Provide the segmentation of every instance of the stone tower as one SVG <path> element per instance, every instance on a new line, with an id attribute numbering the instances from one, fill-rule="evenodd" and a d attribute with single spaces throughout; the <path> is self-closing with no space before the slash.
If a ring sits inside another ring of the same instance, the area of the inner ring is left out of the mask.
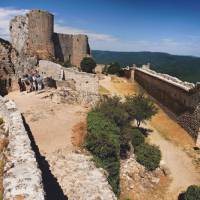
<path id="1" fill-rule="evenodd" d="M 27 14 L 28 18 L 29 25 L 28 26 L 28 38 L 29 50 L 31 55 L 34 54 L 38 55 L 41 59 L 54 57 L 54 46 L 53 42 L 54 22 L 54 16 L 48 12 L 44 11 L 37 10 L 33 10 Z"/>
<path id="2" fill-rule="evenodd" d="M 83 58 L 86 57 L 90 56 L 90 48 L 88 42 L 88 37 L 85 35 L 80 34 L 78 35 L 70 35 L 66 34 L 54 33 L 54 39 L 55 55 L 56 59 L 60 60 L 62 62 L 68 62 L 68 61 L 74 66 L 80 67 L 80 64 Z"/>
<path id="3" fill-rule="evenodd" d="M 73 38 L 73 45 L 72 58 L 71 63 L 76 66 L 80 67 L 80 64 L 83 58 L 89 56 L 90 54 L 90 48 L 88 42 L 88 37 L 85 35 L 74 35 Z"/>
<path id="4" fill-rule="evenodd" d="M 23 58 L 29 56 L 33 61 L 33 57 L 37 57 L 38 60 L 42 59 L 47 60 L 57 60 L 64 63 L 69 61 L 73 66 L 80 67 L 81 60 L 85 57 L 90 56 L 90 48 L 88 42 L 88 36 L 80 34 L 78 35 L 63 34 L 59 33 L 54 33 L 54 16 L 50 13 L 46 11 L 37 10 L 33 10 L 24 16 L 18 16 L 11 20 L 10 25 L 11 41 L 12 45 L 17 51 L 21 56 L 23 64 Z"/>
<path id="5" fill-rule="evenodd" d="M 18 16 L 11 20 L 10 24 L 11 42 L 14 48 L 21 54 L 25 54 L 31 56 L 36 56 L 40 59 L 50 59 L 54 57 L 54 46 L 53 42 L 54 22 L 54 16 L 48 12 L 47 11 L 35 10 L 34 10 L 29 12 L 26 16 Z"/>

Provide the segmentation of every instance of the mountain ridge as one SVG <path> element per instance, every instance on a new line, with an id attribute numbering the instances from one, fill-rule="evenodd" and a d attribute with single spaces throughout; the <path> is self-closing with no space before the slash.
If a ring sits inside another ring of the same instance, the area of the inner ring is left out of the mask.
<path id="1" fill-rule="evenodd" d="M 113 51 L 109 51 L 93 50 L 92 52 L 92 56 L 93 56 L 97 63 L 104 64 L 108 64 L 112 62 L 118 62 L 123 66 L 135 64 L 139 67 L 149 62 L 151 63 L 151 67 L 152 69 L 158 71 L 156 72 L 166 73 L 170 75 L 175 76 L 185 81 L 193 82 L 194 83 L 200 81 L 200 57 L 192 56 L 178 55 L 168 54 L 170 53 L 156 52 L 145 51 L 137 52 L 127 52 Z"/>

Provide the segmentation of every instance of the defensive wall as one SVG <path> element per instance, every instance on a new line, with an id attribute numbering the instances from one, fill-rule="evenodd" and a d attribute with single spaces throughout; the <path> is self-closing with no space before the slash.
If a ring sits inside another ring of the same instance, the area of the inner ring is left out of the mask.
<path id="1" fill-rule="evenodd" d="M 54 15 L 46 11 L 38 10 L 32 10 L 24 16 L 18 16 L 11 20 L 10 24 L 11 42 L 13 46 L 19 53 L 19 54 L 33 56 L 37 56 L 38 59 L 42 59 L 53 60 L 55 59 L 61 62 L 71 62 L 72 65 L 79 67 L 81 60 L 85 57 L 90 55 L 90 50 L 88 42 L 88 36 L 80 34 L 78 35 L 63 34 L 59 33 L 54 33 Z"/>
<path id="2" fill-rule="evenodd" d="M 4 98 L 0 97 L 0 116 L 5 122 L 5 128 L 8 133 L 8 140 L 9 142 L 5 153 L 6 155 L 6 160 L 4 168 L 3 181 L 3 187 L 4 191 L 3 195 L 3 199 L 7 200 L 8 199 L 16 199 L 20 198 L 27 200 L 45 200 L 45 194 L 43 188 L 41 172 L 38 166 L 35 155 L 31 147 L 31 143 L 28 135 L 25 129 L 21 115 L 21 114 L 17 109 L 15 103 Z"/>
<path id="3" fill-rule="evenodd" d="M 99 82 L 98 78 L 95 74 L 91 74 L 83 72 L 80 72 L 76 70 L 75 69 L 62 67 L 62 66 L 53 62 L 44 60 L 40 60 L 38 70 L 41 75 L 45 78 L 46 77 L 51 77 L 57 82 L 57 86 L 59 87 L 70 88 L 78 92 L 78 98 L 82 101 L 86 103 L 90 103 L 95 102 L 99 99 Z"/>
<path id="4" fill-rule="evenodd" d="M 170 109 L 176 116 L 178 121 L 192 136 L 197 141 L 197 145 L 200 146 L 199 136 L 200 136 L 200 106 L 200 87 L 199 83 L 195 84 L 181 81 L 179 79 L 166 74 L 162 74 L 146 68 L 135 68 L 134 73 L 134 78 L 149 94 L 155 98 L 161 103 Z"/>

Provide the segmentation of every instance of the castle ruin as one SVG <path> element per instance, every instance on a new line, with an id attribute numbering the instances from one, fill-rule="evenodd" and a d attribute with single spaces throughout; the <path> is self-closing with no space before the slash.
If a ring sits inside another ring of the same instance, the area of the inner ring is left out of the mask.
<path id="1" fill-rule="evenodd" d="M 158 73 L 145 66 L 141 68 L 135 68 L 134 73 L 134 78 L 149 94 L 155 98 L 174 113 L 178 121 L 182 127 L 186 129 L 197 142 L 196 143 L 197 146 L 200 147 L 200 83 L 193 84 L 193 83 L 184 82 L 175 77 L 166 74 Z"/>
<path id="2" fill-rule="evenodd" d="M 85 57 L 90 55 L 90 48 L 88 42 L 88 37 L 85 35 L 71 35 L 58 33 L 54 33 L 54 16 L 50 13 L 46 11 L 37 10 L 33 10 L 24 16 L 18 16 L 11 20 L 10 24 L 11 42 L 13 46 L 18 52 L 34 56 L 36 55 L 39 59 L 46 59 L 51 60 L 55 59 L 61 62 L 70 62 L 74 66 L 79 67 L 81 60 Z"/>
<path id="3" fill-rule="evenodd" d="M 61 63 L 67 63 L 73 66 L 78 68 L 80 67 L 80 63 L 84 57 L 90 56 L 90 49 L 87 36 L 81 34 L 77 35 L 63 34 L 54 32 L 54 15 L 46 11 L 38 10 L 32 10 L 24 16 L 17 16 L 11 20 L 9 29 L 10 29 L 11 42 L 9 42 L 2 39 L 0 41 L 0 81 L 2 82 L 1 87 L 0 94 L 3 95 L 10 88 L 14 87 L 11 82 L 22 75 L 26 73 L 30 69 L 35 68 L 38 64 L 40 60 L 48 60 Z"/>

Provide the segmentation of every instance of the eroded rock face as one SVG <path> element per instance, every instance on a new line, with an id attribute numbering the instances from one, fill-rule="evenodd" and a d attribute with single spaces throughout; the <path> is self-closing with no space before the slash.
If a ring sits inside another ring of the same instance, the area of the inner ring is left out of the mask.
<path id="1" fill-rule="evenodd" d="M 121 161 L 120 172 L 120 177 L 122 188 L 126 190 L 127 192 L 131 192 L 136 197 L 134 198 L 138 200 L 142 199 L 146 199 L 145 198 L 149 191 L 158 186 L 160 182 L 160 178 L 163 174 L 162 170 L 158 168 L 152 172 L 145 170 L 145 168 L 136 161 L 134 154 L 132 155 L 131 155 L 129 159 L 123 160 Z"/>
<path id="2" fill-rule="evenodd" d="M 9 142 L 6 153 L 6 163 L 4 169 L 3 184 L 4 190 L 3 199 L 17 199 L 17 197 L 22 196 L 26 200 L 41 200 L 45 199 L 44 195 L 45 196 L 42 183 L 41 171 L 39 170 L 35 156 L 35 154 L 32 150 L 29 137 L 24 127 L 22 119 L 20 112 L 16 108 L 15 103 L 7 100 L 1 97 L 0 98 L 0 115 L 4 120 L 6 124 L 6 128 L 8 131 L 8 136 Z"/>
<path id="3" fill-rule="evenodd" d="M 52 172 L 58 179 L 58 181 L 64 192 L 70 200 L 117 200 L 117 199 L 112 190 L 110 185 L 108 183 L 106 175 L 102 168 L 96 168 L 95 164 L 91 161 L 92 158 L 93 157 L 77 153 L 63 153 L 60 151 L 56 152 L 48 158 L 51 168 Z"/>

